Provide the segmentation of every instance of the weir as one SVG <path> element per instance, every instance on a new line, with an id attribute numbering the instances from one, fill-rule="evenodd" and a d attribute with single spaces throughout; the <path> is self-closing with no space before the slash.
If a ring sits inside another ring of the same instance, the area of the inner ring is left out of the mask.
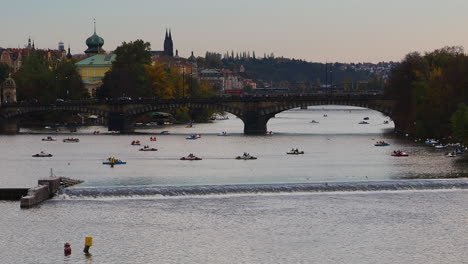
<path id="1" fill-rule="evenodd" d="M 274 193 L 296 193 L 303 192 L 312 193 L 335 192 L 353 192 L 360 191 L 364 192 L 381 191 L 425 190 L 464 189 L 468 189 L 468 179 L 460 180 L 412 180 L 390 181 L 343 182 L 331 182 L 309 183 L 285 184 L 263 184 L 241 185 L 210 185 L 188 186 L 150 186 L 122 187 L 100 187 L 74 188 L 66 189 L 62 192 L 70 197 L 117 197 L 140 196 L 182 196 L 193 195 L 197 196 L 210 195 L 243 194 Z"/>

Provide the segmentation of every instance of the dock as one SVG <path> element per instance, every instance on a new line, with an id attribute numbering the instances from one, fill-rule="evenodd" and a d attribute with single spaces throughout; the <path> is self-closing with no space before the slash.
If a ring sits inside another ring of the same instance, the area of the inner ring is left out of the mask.
<path id="1" fill-rule="evenodd" d="M 30 208 L 39 204 L 49 199 L 53 198 L 56 193 L 62 188 L 69 187 L 84 182 L 80 180 L 63 177 L 50 177 L 38 180 L 38 186 L 31 188 L 0 188 L 0 200 L 16 201 L 20 201 L 20 208 Z"/>

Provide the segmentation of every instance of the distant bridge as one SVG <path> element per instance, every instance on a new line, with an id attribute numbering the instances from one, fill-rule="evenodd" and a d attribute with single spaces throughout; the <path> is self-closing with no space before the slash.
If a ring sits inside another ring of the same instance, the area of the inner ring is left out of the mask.
<path id="1" fill-rule="evenodd" d="M 244 134 L 259 135 L 267 133 L 267 124 L 270 118 L 281 112 L 294 108 L 318 105 L 341 105 L 363 107 L 378 111 L 392 118 L 397 126 L 399 122 L 392 117 L 395 101 L 387 99 L 382 95 L 372 94 L 296 94 L 294 95 L 235 96 L 229 97 L 195 98 L 156 100 L 114 100 L 108 101 L 92 100 L 59 102 L 51 104 L 31 103 L 22 103 L 4 104 L 0 106 L 0 133 L 13 134 L 19 132 L 18 120 L 28 115 L 41 112 L 58 111 L 67 111 L 79 113 L 87 113 L 100 116 L 108 120 L 108 130 L 124 133 L 133 133 L 136 117 L 151 112 L 169 110 L 184 107 L 228 112 L 237 116 L 244 122 Z"/>

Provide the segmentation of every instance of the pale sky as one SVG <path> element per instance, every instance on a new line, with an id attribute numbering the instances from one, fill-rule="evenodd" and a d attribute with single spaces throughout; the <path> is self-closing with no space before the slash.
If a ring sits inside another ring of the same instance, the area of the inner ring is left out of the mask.
<path id="1" fill-rule="evenodd" d="M 82 0 L 78 1 L 64 0 L 0 0 L 0 47 L 16 47 L 25 45 L 30 35 L 38 47 L 56 49 L 60 40 L 71 46 L 72 53 L 82 53 L 86 48 L 85 41 L 93 32 L 93 17 L 97 22 L 97 34 L 105 40 L 104 49 L 110 52 L 123 42 L 139 39 L 150 42 L 153 50 L 162 50 L 165 29 L 171 27 L 174 45 L 181 57 L 188 57 L 192 49 L 196 56 L 204 56 L 206 51 L 224 52 L 233 50 L 238 52 L 255 50 L 257 56 L 272 52 L 277 56 L 302 59 L 315 62 L 362 62 L 399 61 L 410 51 L 429 51 L 446 46 L 465 46 L 468 50 L 468 0 L 289 0 L 285 1 L 271 0 L 165 0 Z"/>

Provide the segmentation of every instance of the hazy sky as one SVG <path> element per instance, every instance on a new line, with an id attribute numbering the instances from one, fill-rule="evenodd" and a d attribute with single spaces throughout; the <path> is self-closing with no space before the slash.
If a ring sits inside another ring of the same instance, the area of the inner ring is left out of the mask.
<path id="1" fill-rule="evenodd" d="M 0 24 L 0 47 L 13 47 L 24 46 L 29 35 L 39 48 L 56 48 L 59 40 L 71 45 L 72 53 L 82 53 L 86 48 L 85 39 L 93 34 L 93 17 L 97 22 L 97 34 L 105 39 L 104 49 L 110 51 L 124 41 L 142 39 L 151 43 L 153 50 L 162 50 L 165 28 L 171 28 L 175 47 L 181 56 L 188 57 L 192 49 L 196 55 L 204 55 L 206 51 L 255 51 L 258 56 L 272 52 L 277 56 L 305 59 L 309 61 L 370 62 L 400 60 L 410 51 L 429 51 L 446 46 L 465 46 L 468 50 L 468 0 L 290 0 L 286 1 L 272 0 L 165 0 L 82 0 L 78 1 L 64 0 L 0 0 L 1 7 Z"/>

